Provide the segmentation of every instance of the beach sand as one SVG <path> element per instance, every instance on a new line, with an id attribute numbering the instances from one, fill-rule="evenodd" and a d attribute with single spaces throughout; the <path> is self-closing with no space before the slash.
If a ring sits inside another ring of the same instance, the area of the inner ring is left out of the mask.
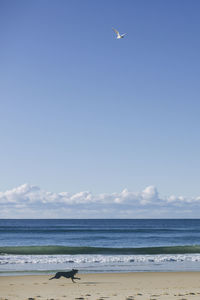
<path id="1" fill-rule="evenodd" d="M 196 299 L 200 300 L 200 272 L 161 272 L 152 273 L 150 272 L 145 272 L 141 273 L 116 273 L 94 274 L 78 274 L 81 280 L 76 283 L 72 283 L 70 279 L 61 278 L 57 280 L 48 281 L 51 276 L 46 275 L 16 276 L 8 276 L 0 277 L 0 300 L 15 300 L 19 299 L 22 300 L 27 299 L 31 300 L 35 299 L 40 300 L 48 299 L 55 300 L 65 299 L 69 300 L 73 299 L 86 300 L 108 300 L 112 299 L 119 300 L 156 300 L 161 299 L 165 300 L 174 299 L 185 300 Z"/>

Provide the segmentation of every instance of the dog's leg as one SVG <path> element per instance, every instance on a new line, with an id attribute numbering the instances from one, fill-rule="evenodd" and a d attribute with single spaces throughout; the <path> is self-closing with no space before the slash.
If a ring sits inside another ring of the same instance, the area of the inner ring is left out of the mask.
<path id="1" fill-rule="evenodd" d="M 73 283 L 77 283 L 73 280 L 76 279 L 80 280 L 81 279 L 73 276 L 72 275 L 71 279 Z"/>
<path id="2" fill-rule="evenodd" d="M 80 278 L 76 277 L 75 277 L 71 277 L 71 278 L 74 284 L 75 283 L 77 283 L 73 280 L 76 279 L 80 280 Z"/>
<path id="3" fill-rule="evenodd" d="M 75 283 L 77 282 L 74 281 L 74 277 L 71 277 L 72 282 Z"/>
<path id="4" fill-rule="evenodd" d="M 61 277 L 59 275 L 55 275 L 55 276 L 49 279 L 50 280 L 55 279 L 59 279 Z"/>

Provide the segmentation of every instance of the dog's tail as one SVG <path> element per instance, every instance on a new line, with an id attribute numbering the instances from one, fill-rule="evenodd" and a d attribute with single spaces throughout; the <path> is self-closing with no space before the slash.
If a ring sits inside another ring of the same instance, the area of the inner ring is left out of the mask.
<path id="1" fill-rule="evenodd" d="M 55 279 L 57 277 L 55 276 L 49 279 L 50 280 Z"/>

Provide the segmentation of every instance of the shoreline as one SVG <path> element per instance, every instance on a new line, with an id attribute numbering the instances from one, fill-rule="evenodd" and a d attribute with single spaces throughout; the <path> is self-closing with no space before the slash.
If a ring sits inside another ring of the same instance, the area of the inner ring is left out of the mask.
<path id="1" fill-rule="evenodd" d="M 90 275 L 99 276 L 108 274 L 112 275 L 129 274 L 142 274 L 140 273 L 149 274 L 154 274 L 167 273 L 165 274 L 172 273 L 181 273 L 179 274 L 186 273 L 199 273 L 200 275 L 200 271 L 199 269 L 197 270 L 168 270 L 162 270 L 154 271 L 156 270 L 134 271 L 93 271 L 95 272 L 89 271 L 85 271 L 79 270 L 78 274 L 81 276 L 82 275 Z M 9 278 L 16 277 L 36 276 L 34 277 L 44 276 L 46 277 L 54 275 L 56 272 L 69 271 L 70 271 L 69 267 L 68 269 L 62 270 L 61 269 L 48 271 L 21 271 L 1 272 L 0 270 L 0 278 L 5 277 L 11 277 Z"/>
<path id="2" fill-rule="evenodd" d="M 31 275 L 9 276 L 0 276 L 0 300 L 25 300 L 29 299 L 40 300 L 45 300 L 49 299 L 54 300 L 70 300 L 74 299 L 91 300 L 101 300 L 106 299 L 111 300 L 135 300 L 139 299 L 144 300 L 168 300 L 177 299 L 181 300 L 200 299 L 200 272 L 196 271 L 192 272 L 137 272 L 115 273 L 79 273 L 76 275 L 82 279 L 73 284 L 70 279 L 62 278 L 49 281 L 49 278 L 53 275 Z"/>

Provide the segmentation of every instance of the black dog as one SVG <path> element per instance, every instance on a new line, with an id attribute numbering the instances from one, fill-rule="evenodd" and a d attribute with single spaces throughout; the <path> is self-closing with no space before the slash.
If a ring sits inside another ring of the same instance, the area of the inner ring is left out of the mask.
<path id="1" fill-rule="evenodd" d="M 76 279 L 80 280 L 80 278 L 76 277 L 73 276 L 77 273 L 78 273 L 78 270 L 74 269 L 70 270 L 72 271 L 64 272 L 57 272 L 54 277 L 53 277 L 48 280 L 57 279 L 58 279 L 63 276 L 63 277 L 67 278 L 71 278 L 71 280 L 75 283 L 74 279 Z"/>

